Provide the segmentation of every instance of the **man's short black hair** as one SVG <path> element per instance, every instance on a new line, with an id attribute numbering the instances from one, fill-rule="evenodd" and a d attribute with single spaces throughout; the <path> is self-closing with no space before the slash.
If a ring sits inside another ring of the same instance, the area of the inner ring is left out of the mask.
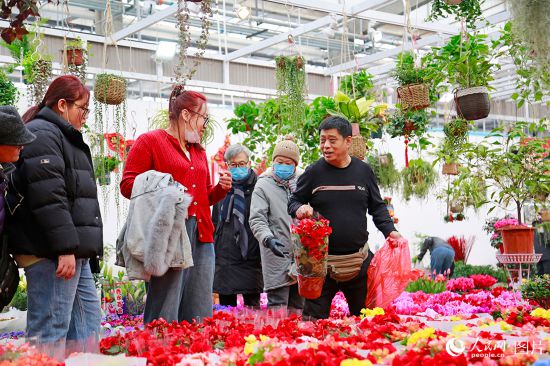
<path id="1" fill-rule="evenodd" d="M 319 133 L 323 130 L 336 129 L 344 138 L 352 136 L 352 128 L 350 122 L 344 118 L 337 116 L 329 116 L 323 120 L 319 127 Z"/>

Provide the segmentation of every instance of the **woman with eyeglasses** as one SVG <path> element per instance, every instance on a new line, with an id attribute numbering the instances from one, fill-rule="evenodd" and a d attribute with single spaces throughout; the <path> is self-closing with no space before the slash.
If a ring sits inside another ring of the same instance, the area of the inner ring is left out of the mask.
<path id="1" fill-rule="evenodd" d="M 139 136 L 129 153 L 120 187 L 123 196 L 130 199 L 135 179 L 139 175 L 150 170 L 171 174 L 174 180 L 182 184 L 194 199 L 188 209 L 187 231 L 191 244 L 194 266 L 184 270 L 170 268 L 163 276 L 157 277 L 152 276 L 149 285 L 143 322 L 148 323 L 161 317 L 168 321 L 177 321 L 199 319 L 212 316 L 212 291 L 215 259 L 213 241 L 214 228 L 211 217 L 210 206 L 223 199 L 231 188 L 231 173 L 222 171 L 218 184 L 214 187 L 211 183 L 206 154 L 200 143 L 206 126 L 209 120 L 206 97 L 198 92 L 187 91 L 180 85 L 176 85 L 171 94 L 169 104 L 169 127 L 148 132 Z"/>
<path id="2" fill-rule="evenodd" d="M 251 153 L 246 147 L 239 144 L 235 144 L 228 147 L 224 155 L 225 160 L 232 175 L 233 185 L 231 190 L 223 201 L 214 206 L 212 216 L 216 227 L 215 238 L 215 251 L 216 255 L 214 283 L 214 292 L 219 294 L 220 305 L 237 306 L 237 294 L 243 294 L 244 305 L 258 307 L 260 306 L 260 294 L 263 289 L 262 269 L 259 245 L 250 228 L 249 222 L 251 199 L 258 175 L 251 169 L 250 157 Z"/>
<path id="3" fill-rule="evenodd" d="M 27 336 L 41 343 L 57 343 L 62 348 L 48 348 L 58 357 L 64 359 L 64 343 L 68 340 L 80 341 L 99 336 L 101 312 L 99 300 L 92 275 L 91 262 L 98 268 L 98 257 L 102 256 L 103 246 L 103 230 L 90 149 L 83 139 L 81 131 L 86 122 L 90 93 L 77 77 L 66 75 L 57 78 L 52 82 L 40 104 L 29 109 L 22 118 L 27 127 L 37 138 L 23 149 L 13 177 L 14 189 L 9 190 L 7 199 L 10 215 L 7 228 L 10 248 L 19 266 L 24 268 L 27 284 L 28 303 L 27 322 Z"/>

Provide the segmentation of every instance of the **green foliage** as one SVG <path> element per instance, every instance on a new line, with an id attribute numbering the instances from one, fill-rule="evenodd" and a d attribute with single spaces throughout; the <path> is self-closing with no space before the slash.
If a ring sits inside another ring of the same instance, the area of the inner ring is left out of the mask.
<path id="1" fill-rule="evenodd" d="M 515 65 L 515 70 L 517 77 L 515 82 L 516 92 L 512 95 L 512 99 L 516 100 L 518 108 L 522 107 L 527 102 L 541 102 L 545 96 L 548 96 L 550 92 L 550 67 L 542 67 L 538 64 L 533 62 L 534 49 L 532 45 L 528 43 L 522 33 L 519 33 L 513 26 L 512 22 L 508 21 L 505 25 L 501 32 L 501 37 L 497 40 L 493 42 L 493 46 L 498 52 L 498 57 L 510 57 Z M 544 16 L 548 16 L 548 12 L 543 12 Z M 530 24 L 536 26 L 536 23 L 530 22 Z M 526 3 L 530 1 L 520 0 Z"/>
<path id="2" fill-rule="evenodd" d="M 455 118 L 449 122 L 444 125 L 443 131 L 446 137 L 449 141 L 449 143 L 455 146 L 459 146 L 467 141 L 468 132 L 470 127 L 470 122 L 464 119 L 460 118 Z"/>
<path id="3" fill-rule="evenodd" d="M 169 113 L 168 109 L 161 109 L 152 118 L 149 123 L 149 129 L 166 129 L 170 126 Z M 219 127 L 219 124 L 211 115 L 209 121 L 202 135 L 201 144 L 206 145 L 212 142 L 214 138 L 214 133 L 216 128 Z"/>
<path id="4" fill-rule="evenodd" d="M 115 275 L 113 275 L 113 268 L 103 261 L 100 263 L 101 267 L 101 272 L 97 280 L 103 291 L 103 295 L 107 301 L 114 299 L 114 292 L 116 288 L 120 288 L 123 298 L 125 298 L 125 303 L 128 314 L 133 315 L 139 315 L 143 313 L 145 305 L 144 298 L 146 293 L 145 282 L 143 281 L 129 281 L 126 277 L 124 271 L 120 271 Z"/>
<path id="5" fill-rule="evenodd" d="M 387 132 L 393 137 L 408 135 L 409 136 L 415 136 L 419 137 L 424 135 L 427 131 L 429 122 L 427 110 L 410 110 L 404 111 L 398 108 L 394 114 L 389 117 L 389 122 Z M 406 128 L 407 122 L 412 123 L 413 130 L 409 131 Z"/>
<path id="6" fill-rule="evenodd" d="M 446 289 L 446 281 L 435 281 L 428 278 L 422 277 L 410 283 L 406 287 L 405 291 L 411 293 L 421 291 L 427 294 L 434 294 L 444 292 Z"/>
<path id="7" fill-rule="evenodd" d="M 96 178 L 108 174 L 116 169 L 118 165 L 121 161 L 117 157 L 113 156 L 96 156 L 93 158 L 94 168 L 94 173 Z"/>
<path id="8" fill-rule="evenodd" d="M 23 275 L 20 277 L 20 281 L 16 292 L 12 300 L 8 306 L 8 307 L 12 307 L 21 311 L 26 311 L 27 309 L 27 287 L 25 279 Z"/>
<path id="9" fill-rule="evenodd" d="M 280 105 L 281 112 L 285 114 L 295 128 L 301 128 L 305 115 L 305 81 L 306 77 L 305 68 L 305 59 L 301 56 L 279 56 L 275 57 L 276 67 L 277 90 L 279 97 L 285 97 L 286 102 Z"/>
<path id="10" fill-rule="evenodd" d="M 377 178 L 378 184 L 380 188 L 386 189 L 392 192 L 397 189 L 398 189 L 401 181 L 401 176 L 395 166 L 394 163 L 393 157 L 391 153 L 385 154 L 368 155 L 367 161 L 370 166 L 373 170 Z"/>
<path id="11" fill-rule="evenodd" d="M 0 69 L 0 106 L 11 105 L 15 105 L 18 98 L 19 93 L 16 87 L 3 70 Z"/>
<path id="12" fill-rule="evenodd" d="M 502 268 L 496 268 L 492 266 L 488 265 L 472 265 L 466 264 L 462 261 L 455 262 L 455 268 L 452 277 L 455 278 L 464 277 L 468 278 L 470 275 L 477 274 L 482 274 L 489 275 L 497 279 L 501 283 L 507 283 L 507 276 L 505 270 Z"/>
<path id="13" fill-rule="evenodd" d="M 534 300 L 538 302 L 542 305 L 548 307 L 550 304 L 550 275 L 546 274 L 541 276 L 536 276 L 533 278 L 522 283 L 521 287 L 522 297 L 526 299 Z"/>
<path id="14" fill-rule="evenodd" d="M 453 15 L 458 23 L 464 20 L 469 28 L 475 29 L 475 23 L 483 19 L 481 5 L 485 0 L 463 0 L 459 5 L 450 5 L 444 0 L 433 0 L 431 10 L 429 15 L 426 21 L 432 21 L 444 18 L 449 18 L 447 17 Z"/>
<path id="15" fill-rule="evenodd" d="M 400 53 L 397 58 L 396 66 L 392 72 L 391 71 L 391 76 L 396 79 L 401 86 L 426 82 L 427 78 L 427 71 L 423 68 L 417 68 L 415 65 L 415 54 L 411 51 Z"/>
<path id="16" fill-rule="evenodd" d="M 449 42 L 443 48 L 434 48 L 435 55 L 430 62 L 430 76 L 434 81 L 437 84 L 446 79 L 450 83 L 461 88 L 468 88 L 482 86 L 489 87 L 489 82 L 493 80 L 492 73 L 501 66 L 492 62 L 495 56 L 492 48 L 488 43 L 488 36 L 484 34 L 467 34 L 463 37 L 459 35 L 451 37 Z"/>
<path id="17" fill-rule="evenodd" d="M 408 201 L 413 196 L 417 197 L 421 199 L 427 197 L 432 188 L 435 184 L 437 175 L 431 163 L 429 163 L 419 158 L 420 159 L 409 160 L 409 167 L 404 167 L 401 172 L 403 187 L 403 198 Z"/>
<path id="18" fill-rule="evenodd" d="M 341 78 L 339 90 L 348 95 L 351 99 L 355 99 L 363 97 L 370 99 L 374 96 L 372 90 L 374 86 L 373 80 L 373 75 L 363 70 L 358 71 L 350 75 L 347 75 Z"/>

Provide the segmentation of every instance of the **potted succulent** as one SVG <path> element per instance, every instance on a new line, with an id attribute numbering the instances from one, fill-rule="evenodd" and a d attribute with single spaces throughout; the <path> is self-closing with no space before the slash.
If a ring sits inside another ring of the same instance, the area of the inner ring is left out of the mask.
<path id="1" fill-rule="evenodd" d="M 449 43 L 443 47 L 438 49 L 433 64 L 429 67 L 433 70 L 439 70 L 449 82 L 457 87 L 455 91 L 455 105 L 458 116 L 469 121 L 486 118 L 490 113 L 489 90 L 489 82 L 493 79 L 492 72 L 501 66 L 492 62 L 494 58 L 493 49 L 488 45 L 487 35 L 481 34 L 466 34 L 451 37 Z"/>
<path id="2" fill-rule="evenodd" d="M 117 158 L 109 155 L 106 156 L 100 155 L 93 157 L 94 167 L 94 173 L 97 180 L 100 185 L 109 185 L 111 181 L 110 174 L 112 172 L 116 169 L 118 165 L 121 161 Z"/>
<path id="3" fill-rule="evenodd" d="M 477 21 L 482 19 L 482 12 L 481 5 L 485 0 L 433 0 L 432 3 L 430 12 L 427 20 L 432 21 L 443 18 L 448 18 L 449 15 L 453 15 L 457 21 L 465 21 L 468 27 L 474 29 Z"/>
<path id="4" fill-rule="evenodd" d="M 397 58 L 396 66 L 390 75 L 398 81 L 400 86 L 397 89 L 398 97 L 400 101 L 400 105 L 403 110 L 407 110 L 411 109 L 416 110 L 427 108 L 430 104 L 430 86 L 426 84 L 427 78 L 427 71 L 422 67 L 416 67 L 415 62 L 415 55 L 413 51 L 400 53 Z"/>

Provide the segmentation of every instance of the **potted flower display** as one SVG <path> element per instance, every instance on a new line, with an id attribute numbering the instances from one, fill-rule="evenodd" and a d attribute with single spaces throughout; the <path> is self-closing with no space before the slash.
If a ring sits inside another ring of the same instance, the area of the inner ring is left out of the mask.
<path id="1" fill-rule="evenodd" d="M 400 86 L 397 89 L 398 97 L 400 101 L 401 109 L 405 110 L 414 109 L 412 110 L 426 109 L 430 104 L 430 86 L 426 83 L 427 79 L 427 71 L 422 67 L 416 67 L 415 62 L 415 56 L 414 52 L 402 52 L 397 58 L 396 66 L 390 75 L 398 81 Z"/>
<path id="2" fill-rule="evenodd" d="M 297 266 L 299 294 L 307 299 L 317 299 L 321 294 L 327 271 L 328 238 L 332 231 L 329 225 L 329 221 L 322 218 L 307 218 L 299 221 L 296 225 L 292 225 L 295 262 Z"/>
<path id="3" fill-rule="evenodd" d="M 459 173 L 457 160 L 463 145 L 466 141 L 470 124 L 465 119 L 457 118 L 445 124 L 443 130 L 444 130 L 445 138 L 438 152 L 438 159 L 444 161 L 443 168 L 443 174 L 454 175 L 458 175 Z"/>
<path id="4" fill-rule="evenodd" d="M 62 53 L 66 51 L 67 60 L 68 65 L 81 66 L 85 63 L 85 54 L 87 51 L 86 47 L 83 41 L 78 37 L 75 39 L 67 42 L 64 50 L 61 50 Z"/>

